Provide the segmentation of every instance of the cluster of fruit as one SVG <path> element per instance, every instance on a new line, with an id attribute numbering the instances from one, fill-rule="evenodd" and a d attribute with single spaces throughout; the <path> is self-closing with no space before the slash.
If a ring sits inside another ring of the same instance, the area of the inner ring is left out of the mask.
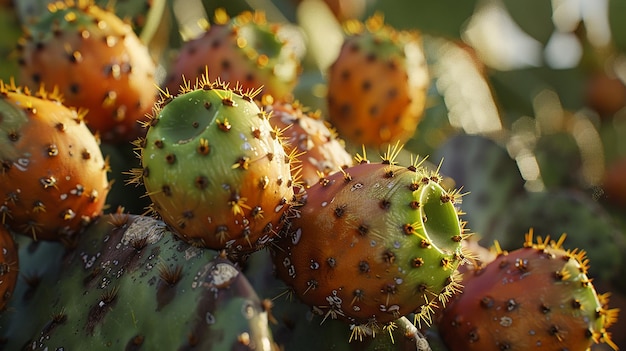
<path id="1" fill-rule="evenodd" d="M 157 347 L 184 349 L 221 347 L 229 344 L 266 351 L 277 347 L 279 336 L 270 332 L 271 301 L 259 299 L 242 272 L 253 253 L 269 250 L 275 273 L 287 289 L 324 321 L 338 319 L 351 324 L 350 341 L 362 342 L 393 328 L 410 315 L 420 328 L 436 323 L 450 350 L 519 350 L 537 346 L 567 350 L 587 350 L 595 341 L 617 349 L 607 328 L 617 320 L 617 310 L 608 308 L 608 295 L 597 294 L 587 275 L 585 252 L 563 250 L 561 241 L 527 239 L 523 249 L 506 254 L 503 250 L 485 267 L 461 268 L 476 259 L 466 243 L 469 234 L 461 217 L 461 190 L 448 188 L 438 170 L 416 156 L 407 165 L 399 165 L 400 146 L 413 135 L 425 108 L 428 74 L 419 34 L 390 28 L 378 14 L 364 22 L 346 21 L 346 39 L 328 73 L 328 118 L 292 99 L 301 63 L 289 43 L 280 35 L 281 24 L 269 23 L 261 12 L 246 12 L 232 18 L 219 11 L 202 36 L 184 43 L 159 89 L 156 64 L 129 24 L 91 1 L 54 1 L 26 27 L 17 47 L 20 76 L 0 85 L 0 244 L 3 248 L 0 263 L 3 344 L 31 349 L 105 347 L 133 349 Z M 106 215 L 106 198 L 111 189 L 109 162 L 100 148 L 100 144 L 133 144 L 140 166 L 125 170 L 127 187 L 145 187 L 151 217 L 115 211 Z M 339 136 L 350 143 L 388 150 L 377 160 L 369 160 L 365 152 L 352 158 Z M 64 253 L 47 255 L 33 254 L 42 242 L 60 242 Z M 57 271 L 47 277 L 31 276 L 23 269 L 36 263 Z M 31 313 L 46 305 L 51 312 L 39 319 Z M 26 243 L 18 256 L 15 240 Z M 406 333 L 407 337 L 419 339 L 418 332 Z M 462 279 L 459 270 L 471 271 Z"/>

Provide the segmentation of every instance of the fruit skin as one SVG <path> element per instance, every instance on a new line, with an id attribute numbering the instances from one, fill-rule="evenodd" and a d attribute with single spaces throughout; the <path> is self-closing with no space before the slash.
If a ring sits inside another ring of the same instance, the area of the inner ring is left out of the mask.
<path id="1" fill-rule="evenodd" d="M 420 35 L 416 33 L 397 30 L 383 23 L 382 15 L 375 15 L 362 24 L 355 20 L 346 22 L 347 34 L 337 58 L 331 66 L 328 73 L 328 112 L 329 118 L 341 137 L 356 145 L 363 144 L 376 147 L 398 141 L 402 144 L 413 135 L 424 112 L 429 79 Z"/>
<path id="2" fill-rule="evenodd" d="M 352 156 L 346 151 L 344 142 L 338 138 L 333 128 L 322 117 L 319 111 L 313 112 L 307 111 L 305 107 L 297 102 L 272 102 L 264 105 L 263 109 L 270 114 L 270 124 L 276 128 L 283 129 L 285 147 L 288 153 L 295 153 L 298 166 L 297 170 L 300 182 L 303 186 L 308 187 L 318 182 L 321 176 L 326 176 L 353 165 Z"/>
<path id="3" fill-rule="evenodd" d="M 261 301 L 243 274 L 230 262 L 214 251 L 192 247 L 166 232 L 164 223 L 149 217 L 125 214 L 118 211 L 93 223 L 74 249 L 64 255 L 63 260 L 50 263 L 59 266 L 59 280 L 35 291 L 32 299 L 15 301 L 16 308 L 3 317 L 2 330 L 6 339 L 5 349 L 16 350 L 26 345 L 35 350 L 63 348 L 67 350 L 144 350 L 186 350 L 190 349 L 275 350 L 268 324 L 267 302 Z M 36 314 L 26 315 L 20 312 L 28 310 L 26 304 L 43 304 Z M 34 330 L 27 340 L 23 340 L 22 328 Z"/>
<path id="4" fill-rule="evenodd" d="M 91 1 L 56 2 L 48 7 L 48 11 L 26 27 L 26 33 L 18 44 L 19 60 L 21 71 L 21 83 L 35 90 L 42 83 L 50 87 L 57 86 L 64 97 L 64 104 L 88 109 L 87 123 L 91 130 L 98 133 L 104 142 L 118 143 L 131 141 L 139 136 L 142 130 L 138 124 L 149 113 L 157 97 L 155 74 L 156 67 L 147 49 L 140 41 L 131 27 L 112 12 L 98 7 Z"/>
<path id="5" fill-rule="evenodd" d="M 254 251 L 268 244 L 276 236 L 294 195 L 290 160 L 281 143 L 280 130 L 271 127 L 267 116 L 253 101 L 253 95 L 229 89 L 226 85 L 210 81 L 206 75 L 195 87 L 187 89 L 177 96 L 164 95 L 162 103 L 155 108 L 155 112 L 148 124 L 147 137 L 136 142 L 139 148 L 142 168 L 135 171 L 135 181 L 142 181 L 154 204 L 153 208 L 173 230 L 182 239 L 199 246 L 215 249 L 227 249 L 234 253 Z"/>
<path id="6" fill-rule="evenodd" d="M 262 93 L 271 95 L 278 100 L 287 99 L 297 83 L 300 71 L 300 60 L 294 49 L 281 34 L 282 25 L 278 23 L 268 23 L 262 11 L 251 12 L 246 11 L 230 19 L 223 10 L 217 10 L 215 17 L 215 23 L 207 28 L 203 35 L 184 43 L 170 69 L 165 85 L 171 93 L 176 93 L 185 79 L 193 81 L 205 72 L 205 67 L 208 67 L 210 80 L 220 79 L 233 85 L 239 84 L 244 90 L 262 88 Z"/>
<path id="7" fill-rule="evenodd" d="M 19 265 L 19 259 L 16 245 L 12 235 L 4 226 L 0 226 L 0 313 L 4 311 L 13 294 L 18 279 Z"/>
<path id="8" fill-rule="evenodd" d="M 342 319 L 357 325 L 353 331 L 356 336 L 415 311 L 417 321 L 429 323 L 432 310 L 440 302 L 444 302 L 458 289 L 456 268 L 464 259 L 460 244 L 466 235 L 454 204 L 459 198 L 458 193 L 445 191 L 438 183 L 440 176 L 414 164 L 406 168 L 393 164 L 391 157 L 380 163 L 369 163 L 361 159 L 359 164 L 323 178 L 315 185 L 310 187 L 302 204 L 272 251 L 277 274 L 303 302 L 311 306 L 314 312 L 326 318 Z"/>
<path id="9" fill-rule="evenodd" d="M 611 335 L 607 330 L 617 319 L 618 309 L 608 309 L 608 294 L 598 294 L 586 273 L 588 269 L 588 261 L 583 250 L 565 250 L 562 246 L 565 236 L 556 241 L 539 237 L 534 243 L 532 229 L 526 236 L 524 247 L 510 252 L 499 250 L 495 260 L 466 274 L 463 280 L 463 292 L 453 298 L 442 313 L 442 317 L 438 324 L 439 332 L 451 351 L 462 350 L 569 350 L 588 350 L 593 343 L 605 343 L 617 351 L 617 347 L 611 340 Z"/>
<path id="10" fill-rule="evenodd" d="M 0 223 L 16 233 L 27 235 L 36 239 L 70 241 L 91 221 L 102 213 L 109 187 L 107 177 L 108 163 L 103 157 L 96 139 L 83 122 L 84 111 L 77 111 L 62 104 L 57 92 L 48 93 L 43 88 L 33 93 L 27 89 L 0 82 L 0 197 Z"/>

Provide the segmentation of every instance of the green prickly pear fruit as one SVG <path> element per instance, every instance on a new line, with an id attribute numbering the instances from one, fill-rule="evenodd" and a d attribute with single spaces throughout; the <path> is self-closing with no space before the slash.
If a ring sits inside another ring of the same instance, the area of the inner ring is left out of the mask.
<path id="1" fill-rule="evenodd" d="M 458 191 L 448 192 L 439 185 L 440 176 L 424 168 L 417 162 L 407 167 L 396 165 L 393 160 L 399 151 L 395 149 L 383 157 L 383 163 L 370 163 L 359 157 L 359 164 L 323 178 L 308 189 L 302 205 L 295 210 L 296 215 L 285 229 L 272 254 L 277 274 L 299 298 L 324 318 L 343 319 L 355 325 L 353 331 L 356 337 L 405 315 L 416 312 L 416 321 L 430 323 L 432 310 L 440 303 L 444 303 L 459 287 L 456 269 L 464 259 L 461 242 L 467 236 L 454 203 L 461 200 Z"/>
<path id="2" fill-rule="evenodd" d="M 496 245 L 498 255 L 495 260 L 464 275 L 462 293 L 455 296 L 442 312 L 438 327 L 443 340 L 452 351 L 548 350 L 559 350 L 582 351 L 589 350 L 593 343 L 605 343 L 616 351 L 618 347 L 611 341 L 611 333 L 606 330 L 617 320 L 618 310 L 608 308 L 608 294 L 598 294 L 587 274 L 589 261 L 582 250 L 567 250 L 562 247 L 565 236 L 556 241 L 539 237 L 535 244 L 531 230 L 526 236 L 524 247 L 510 252 L 503 251 Z"/>
<path id="3" fill-rule="evenodd" d="M 85 108 L 89 111 L 86 120 L 91 130 L 100 134 L 103 142 L 127 142 L 138 137 L 142 131 L 138 124 L 151 109 L 157 97 L 155 74 L 156 67 L 147 49 L 130 27 L 112 12 L 99 7 L 91 1 L 67 1 L 55 1 L 47 6 L 47 11 L 26 27 L 25 34 L 18 44 L 19 59 L 22 83 L 34 90 L 41 84 L 58 87 L 67 105 Z"/>
<path id="4" fill-rule="evenodd" d="M 328 123 L 324 121 L 319 111 L 311 112 L 297 102 L 292 103 L 264 101 L 264 110 L 271 114 L 270 122 L 274 127 L 285 130 L 283 134 L 285 138 L 285 147 L 288 153 L 294 152 L 298 162 L 297 175 L 301 183 L 306 187 L 310 186 L 318 182 L 319 178 L 339 171 L 354 164 L 352 157 L 346 150 L 344 142 L 337 137 L 336 133 Z"/>
<path id="5" fill-rule="evenodd" d="M 84 111 L 79 111 L 64 106 L 57 92 L 48 93 L 42 88 L 33 93 L 28 89 L 0 82 L 0 197 L 0 223 L 8 226 L 10 230 L 38 239 L 70 241 L 94 218 L 102 213 L 110 184 L 107 179 L 108 163 L 103 157 L 97 140 L 83 122 Z"/>
<path id="6" fill-rule="evenodd" d="M 148 194 L 154 203 L 153 208 L 180 238 L 196 245 L 216 249 L 228 249 L 234 252 L 250 252 L 266 245 L 277 235 L 294 194 L 290 163 L 292 157 L 286 154 L 281 142 L 281 131 L 271 126 L 268 120 L 268 115 L 252 101 L 255 93 L 229 89 L 227 84 L 221 84 L 209 81 L 208 74 L 192 89 L 186 89 L 176 96 L 164 95 L 148 125 L 147 135 L 135 143 L 139 146 L 142 168 L 135 170 L 135 181 L 143 181 Z"/>
<path id="7" fill-rule="evenodd" d="M 181 76 L 192 80 L 204 73 L 206 66 L 209 70 L 209 79 L 214 80 L 220 79 L 233 85 L 238 83 L 246 90 L 262 86 L 263 94 L 269 94 L 278 99 L 286 99 L 291 93 L 297 83 L 300 70 L 300 61 L 293 46 L 289 44 L 281 33 L 283 25 L 276 23 L 270 23 L 266 20 L 264 12 L 258 11 L 254 12 L 246 11 L 230 19 L 223 9 L 218 9 L 215 15 L 215 23 L 209 27 L 203 35 L 198 38 L 185 42 L 176 60 L 173 64 L 166 82 L 166 86 L 170 92 L 176 92 L 181 84 Z"/>

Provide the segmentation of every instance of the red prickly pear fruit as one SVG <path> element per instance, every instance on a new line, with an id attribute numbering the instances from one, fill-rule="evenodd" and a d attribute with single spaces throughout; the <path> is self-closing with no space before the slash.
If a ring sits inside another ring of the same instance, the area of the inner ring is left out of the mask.
<path id="1" fill-rule="evenodd" d="M 284 130 L 283 135 L 286 150 L 288 154 L 294 153 L 297 162 L 296 177 L 303 186 L 308 187 L 318 182 L 319 178 L 332 174 L 353 165 L 353 157 L 346 151 L 344 141 L 339 139 L 334 130 L 322 117 L 319 111 L 311 112 L 297 102 L 292 103 L 271 101 L 271 99 L 264 97 L 264 110 L 270 114 L 270 123 L 276 128 Z"/>
<path id="2" fill-rule="evenodd" d="M 375 15 L 364 23 L 354 20 L 346 22 L 347 35 L 341 48 L 339 55 L 328 71 L 328 113 L 330 121 L 336 128 L 340 136 L 351 143 L 376 147 L 396 141 L 403 143 L 413 135 L 424 112 L 429 79 L 420 35 L 416 33 L 396 30 L 383 23 L 382 15 Z"/>
<path id="3" fill-rule="evenodd" d="M 417 162 L 409 167 L 396 165 L 391 157 L 383 157 L 383 163 L 369 163 L 361 158 L 359 164 L 323 178 L 308 189 L 302 205 L 294 209 L 295 217 L 289 222 L 272 252 L 277 274 L 301 300 L 324 318 L 342 319 L 354 324 L 353 336 L 360 339 L 368 328 L 389 323 L 404 315 L 416 312 L 416 321 L 430 323 L 432 310 L 440 303 L 444 303 L 459 288 L 456 268 L 464 261 L 461 243 L 466 236 L 455 205 L 459 198 L 457 192 L 447 192 L 439 184 L 440 176 L 420 166 Z"/>
<path id="4" fill-rule="evenodd" d="M 156 67 L 146 47 L 141 42 L 131 27 L 111 11 L 100 8 L 91 1 L 55 1 L 48 7 L 48 11 L 40 16 L 26 28 L 26 33 L 17 45 L 20 55 L 21 83 L 35 90 L 42 84 L 58 87 L 66 105 L 88 109 L 86 122 L 93 133 L 98 133 L 104 142 L 128 142 L 138 137 L 142 131 L 138 123 L 149 113 L 158 96 L 155 78 Z"/>
<path id="5" fill-rule="evenodd" d="M 19 267 L 17 248 L 12 235 L 4 226 L 0 225 L 0 311 L 4 311 L 12 295 L 17 283 Z"/>
<path id="6" fill-rule="evenodd" d="M 196 245 L 216 249 L 228 249 L 234 253 L 255 251 L 271 242 L 280 228 L 294 195 L 290 156 L 286 154 L 281 141 L 281 131 L 271 126 L 267 116 L 253 100 L 258 91 L 244 93 L 239 88 L 231 89 L 227 85 L 210 81 L 207 74 L 191 89 L 188 84 L 176 97 L 165 93 L 146 126 L 148 130 L 145 138 L 137 139 L 142 168 L 133 171 L 136 177 L 129 182 L 143 182 L 153 203 L 153 208 L 181 239 Z"/>
<path id="7" fill-rule="evenodd" d="M 218 9 L 215 15 L 215 22 L 199 37 L 185 42 L 171 68 L 165 87 L 174 94 L 185 79 L 194 79 L 204 73 L 206 66 L 209 70 L 209 78 L 213 81 L 219 79 L 232 85 L 240 84 L 244 90 L 255 89 L 262 86 L 262 92 L 281 100 L 290 96 L 298 80 L 300 69 L 300 61 L 293 46 L 282 35 L 283 25 L 276 23 L 270 23 L 266 20 L 264 12 L 244 12 L 230 19 L 223 9 Z"/>
<path id="8" fill-rule="evenodd" d="M 617 319 L 618 309 L 608 309 L 608 294 L 598 294 L 587 275 L 588 263 L 585 252 L 581 250 L 565 250 L 562 246 L 565 234 L 557 241 L 539 237 L 535 244 L 532 229 L 526 236 L 524 247 L 510 252 L 502 251 L 497 244 L 497 257 L 488 264 L 469 271 L 464 275 L 462 293 L 456 295 L 441 313 L 438 328 L 443 340 L 452 351 L 553 350 L 586 351 L 595 343 L 605 343 L 615 351 L 618 347 L 611 341 L 611 334 L 607 330 Z"/>
<path id="9" fill-rule="evenodd" d="M 0 81 L 0 197 L 0 222 L 14 232 L 45 240 L 69 240 L 78 233 L 94 218 L 101 214 L 109 188 L 107 177 L 108 163 L 103 157 L 96 138 L 83 122 L 84 112 L 64 106 L 57 92 L 48 93 L 43 88 L 32 94 L 28 88 L 18 88 L 13 84 L 7 85 Z"/>

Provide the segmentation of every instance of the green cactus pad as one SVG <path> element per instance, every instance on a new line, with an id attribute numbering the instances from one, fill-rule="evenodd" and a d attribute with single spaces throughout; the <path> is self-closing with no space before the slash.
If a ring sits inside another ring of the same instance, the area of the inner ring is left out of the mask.
<path id="1" fill-rule="evenodd" d="M 51 284 L 46 294 L 38 294 L 30 303 L 44 303 L 36 314 L 27 316 L 15 313 L 9 319 L 6 331 L 8 349 L 17 349 L 26 344 L 33 349 L 99 350 L 124 349 L 166 350 L 205 349 L 230 349 L 238 347 L 242 349 L 273 350 L 272 336 L 268 328 L 268 311 L 242 273 L 229 261 L 214 251 L 192 247 L 166 232 L 164 223 L 147 217 L 117 213 L 105 216 L 91 226 L 74 249 L 63 261 L 58 282 Z M 26 322 L 38 326 L 38 331 L 25 340 L 22 333 L 12 334 Z M 30 311 L 25 306 L 17 311 Z"/>

